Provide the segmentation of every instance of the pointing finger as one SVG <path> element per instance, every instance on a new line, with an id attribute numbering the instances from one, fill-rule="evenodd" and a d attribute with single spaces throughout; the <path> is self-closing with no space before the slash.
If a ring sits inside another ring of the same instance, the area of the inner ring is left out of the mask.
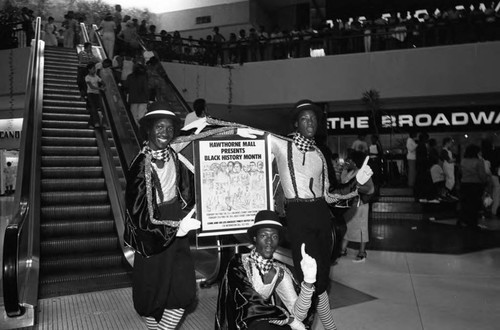
<path id="1" fill-rule="evenodd" d="M 301 248 L 301 253 L 302 257 L 305 257 L 307 255 L 305 251 L 305 243 L 302 243 Z"/>
<path id="2" fill-rule="evenodd" d="M 362 167 L 366 166 L 369 160 L 369 156 L 366 156 L 366 157 L 363 163 Z"/>

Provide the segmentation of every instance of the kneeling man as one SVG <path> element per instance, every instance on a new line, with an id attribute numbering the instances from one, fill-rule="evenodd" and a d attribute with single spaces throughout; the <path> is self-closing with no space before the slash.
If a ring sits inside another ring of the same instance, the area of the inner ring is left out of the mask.
<path id="1" fill-rule="evenodd" d="M 215 329 L 220 330 L 243 329 L 257 329 L 261 330 L 270 329 L 288 329 L 297 330 L 306 328 L 302 322 L 306 317 L 311 304 L 311 298 L 314 292 L 317 268 L 316 261 L 305 252 L 305 244 L 301 246 L 302 256 L 300 266 L 304 275 L 304 280 L 301 284 L 299 294 L 297 294 L 298 286 L 290 270 L 283 264 L 273 259 L 273 255 L 278 245 L 283 229 L 276 212 L 265 210 L 257 213 L 254 224 L 247 230 L 248 234 L 254 245 L 254 249 L 249 254 L 236 254 L 230 261 L 224 277 L 220 285 L 215 325 Z"/>

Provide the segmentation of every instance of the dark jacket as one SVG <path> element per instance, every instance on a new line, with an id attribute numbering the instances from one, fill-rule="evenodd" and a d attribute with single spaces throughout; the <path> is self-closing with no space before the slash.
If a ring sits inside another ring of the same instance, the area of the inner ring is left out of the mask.
<path id="1" fill-rule="evenodd" d="M 125 226 L 124 241 L 142 255 L 146 257 L 162 252 L 169 244 L 176 234 L 178 228 L 164 225 L 155 225 L 151 223 L 148 208 L 146 194 L 145 167 L 146 154 L 140 153 L 133 161 L 127 173 L 126 203 L 127 209 L 127 217 Z M 173 159 L 177 173 L 177 198 L 181 200 L 182 207 L 186 208 L 194 203 L 193 183 L 192 175 L 178 160 L 174 152 Z M 158 193 L 153 185 L 152 189 L 153 197 L 153 211 L 155 219 L 165 218 L 160 216 L 156 199 Z M 168 220 L 181 220 L 182 214 L 168 216 Z"/>
<path id="2" fill-rule="evenodd" d="M 215 325 L 215 330 L 246 330 L 252 322 L 262 320 L 285 320 L 289 317 L 285 314 L 285 309 L 277 306 L 273 302 L 277 295 L 273 295 L 268 299 L 263 299 L 261 295 L 255 291 L 247 276 L 246 270 L 243 265 L 241 255 L 235 255 L 230 261 L 224 277 L 220 285 L 217 306 Z M 282 280 L 286 266 L 282 265 L 278 274 L 278 278 L 276 285 Z"/>

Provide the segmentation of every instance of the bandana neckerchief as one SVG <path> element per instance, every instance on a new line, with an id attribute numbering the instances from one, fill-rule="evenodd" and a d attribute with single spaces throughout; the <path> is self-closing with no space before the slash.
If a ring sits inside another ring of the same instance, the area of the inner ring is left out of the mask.
<path id="1" fill-rule="evenodd" d="M 154 160 L 160 160 L 166 162 L 170 161 L 170 156 L 171 148 L 169 144 L 165 149 L 157 150 L 153 150 L 146 144 L 145 144 L 142 152 L 145 154 L 150 154 Z"/>
<path id="2" fill-rule="evenodd" d="M 305 138 L 303 135 L 297 132 L 294 136 L 293 139 L 294 145 L 298 148 L 300 152 L 304 154 L 308 151 L 310 151 L 313 146 L 315 146 L 315 142 L 314 139 Z"/>
<path id="3" fill-rule="evenodd" d="M 259 253 L 257 253 L 256 249 L 253 249 L 250 253 L 250 258 L 254 261 L 257 268 L 258 269 L 261 276 L 262 277 L 266 274 L 274 267 L 274 263 L 272 259 L 266 259 L 262 257 Z"/>

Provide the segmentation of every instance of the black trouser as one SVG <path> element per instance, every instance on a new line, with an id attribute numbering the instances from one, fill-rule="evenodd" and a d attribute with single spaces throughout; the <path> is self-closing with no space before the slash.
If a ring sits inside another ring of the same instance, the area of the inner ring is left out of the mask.
<path id="1" fill-rule="evenodd" d="M 87 88 L 85 80 L 85 76 L 88 75 L 88 70 L 87 68 L 82 66 L 78 66 L 77 79 L 77 83 L 81 96 L 83 96 L 87 95 Z"/>
<path id="2" fill-rule="evenodd" d="M 461 183 L 460 192 L 460 203 L 461 209 L 459 217 L 460 222 L 469 226 L 477 226 L 478 220 L 479 212 L 482 206 L 482 198 L 484 190 L 484 185 L 480 183 Z"/>
<path id="3" fill-rule="evenodd" d="M 248 328 L 248 330 L 287 330 L 291 329 L 290 326 L 286 325 L 281 326 L 269 323 L 269 321 L 267 320 L 263 320 L 261 321 L 257 321 L 251 322 L 251 323 Z"/>
<path id="4" fill-rule="evenodd" d="M 89 122 L 89 125 L 93 125 L 95 126 L 99 124 L 100 124 L 100 120 L 98 110 L 102 107 L 101 98 L 100 94 L 91 93 L 87 93 L 87 108 L 90 114 Z"/>

